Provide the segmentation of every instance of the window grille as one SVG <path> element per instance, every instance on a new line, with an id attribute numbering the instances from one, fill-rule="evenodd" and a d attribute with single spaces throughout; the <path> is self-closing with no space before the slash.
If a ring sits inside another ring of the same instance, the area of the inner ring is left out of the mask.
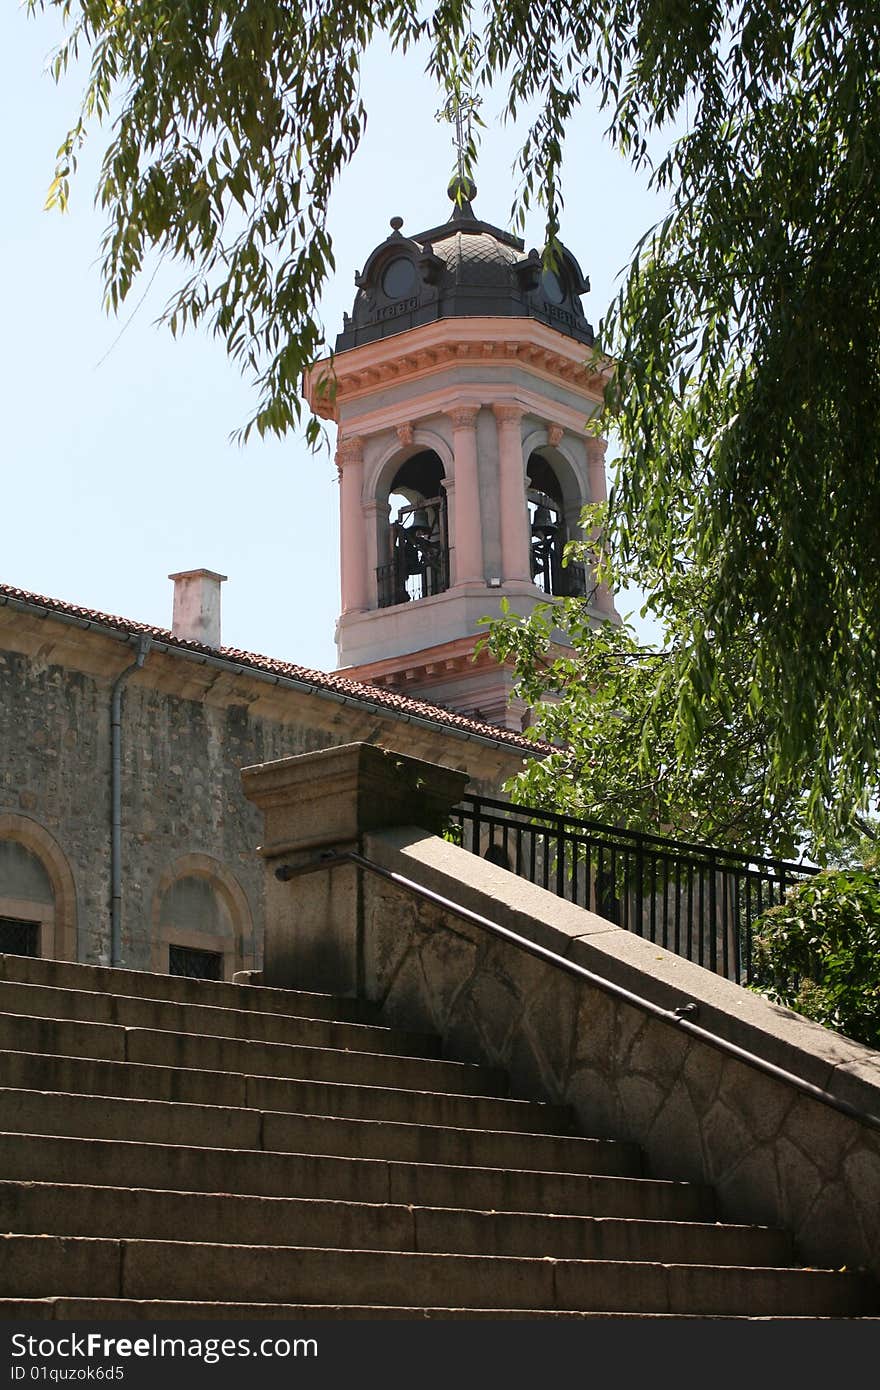
<path id="1" fill-rule="evenodd" d="M 169 974 L 183 977 L 216 980 L 223 980 L 223 953 L 207 951 L 175 945 L 169 945 Z"/>
<path id="2" fill-rule="evenodd" d="M 39 922 L 34 922 L 6 917 L 0 917 L 0 953 L 35 957 L 39 956 Z"/>

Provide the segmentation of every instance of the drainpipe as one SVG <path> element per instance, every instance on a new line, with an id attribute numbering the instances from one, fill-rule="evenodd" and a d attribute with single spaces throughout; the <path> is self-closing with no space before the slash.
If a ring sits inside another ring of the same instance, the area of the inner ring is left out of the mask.
<path id="1" fill-rule="evenodd" d="M 134 662 L 122 671 L 113 684 L 111 702 L 111 943 L 110 965 L 115 966 L 121 965 L 121 915 L 122 893 L 121 850 L 122 817 L 121 812 L 121 708 L 123 688 L 129 677 L 137 670 L 143 667 L 152 639 L 146 635 L 141 635 L 137 655 Z"/>

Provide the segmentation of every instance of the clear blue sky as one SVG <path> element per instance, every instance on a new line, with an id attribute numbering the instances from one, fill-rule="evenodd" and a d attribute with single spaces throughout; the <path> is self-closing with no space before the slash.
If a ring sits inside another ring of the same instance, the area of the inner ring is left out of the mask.
<path id="1" fill-rule="evenodd" d="M 119 320 L 103 313 L 97 259 L 103 219 L 92 205 L 100 132 L 83 158 L 68 216 L 42 212 L 57 148 L 79 102 L 76 78 L 57 89 L 44 69 L 59 32 L 54 15 L 34 18 L 8 4 L 0 13 L 0 168 L 4 330 L 0 358 L 4 522 L 0 581 L 165 627 L 171 620 L 171 572 L 203 565 L 228 575 L 223 598 L 223 642 L 327 670 L 336 665 L 333 631 L 339 603 L 337 493 L 332 453 L 311 454 L 300 438 L 233 446 L 229 434 L 249 417 L 255 397 L 217 342 L 201 334 L 175 341 L 154 323 L 175 280 L 164 266 L 143 302 L 137 289 Z M 453 159 L 449 127 L 433 119 L 440 102 L 416 53 L 401 59 L 377 48 L 365 67 L 363 89 L 370 117 L 366 140 L 338 189 L 330 219 L 338 268 L 321 308 L 330 341 L 354 297 L 353 277 L 396 214 L 404 217 L 404 231 L 437 224 L 449 214 L 445 190 Z M 584 306 L 596 325 L 637 239 L 662 212 L 659 202 L 603 139 L 604 119 L 595 112 L 583 112 L 572 127 L 568 145 L 563 236 L 593 284 Z M 506 226 L 513 192 L 517 131 L 499 126 L 488 102 L 482 111 L 488 122 L 478 174 L 477 214 Z M 527 246 L 543 242 L 539 212 L 528 227 Z"/>

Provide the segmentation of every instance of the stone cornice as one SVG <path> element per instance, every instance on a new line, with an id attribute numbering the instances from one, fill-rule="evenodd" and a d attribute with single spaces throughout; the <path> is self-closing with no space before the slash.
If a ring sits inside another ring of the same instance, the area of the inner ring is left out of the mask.
<path id="1" fill-rule="evenodd" d="M 446 383 L 436 389 L 430 389 L 431 383 L 425 382 L 426 389 L 416 402 L 406 399 L 390 405 L 386 402 L 374 405 L 366 398 L 356 418 L 357 430 L 367 441 L 374 436 L 383 435 L 390 429 L 394 431 L 402 420 L 415 419 L 419 423 L 441 415 L 447 415 L 456 408 L 472 407 L 478 410 L 485 405 L 487 395 L 493 395 L 493 407 L 508 404 L 517 407 L 522 415 L 532 417 L 547 429 L 554 425 L 579 436 L 583 435 L 586 420 L 597 403 L 595 399 L 576 408 L 569 404 L 553 400 L 541 391 L 539 382 L 535 381 L 531 389 L 498 380 L 494 391 L 483 383 L 465 384 Z"/>
<path id="2" fill-rule="evenodd" d="M 498 661 L 484 648 L 476 652 L 481 637 L 470 635 L 418 651 L 384 658 L 347 669 L 355 673 L 352 678 L 380 687 L 395 690 L 405 690 L 407 686 L 416 684 L 428 677 L 446 676 L 467 671 L 496 669 L 506 664 Z"/>
<path id="3" fill-rule="evenodd" d="M 457 321 L 440 320 L 319 361 L 304 380 L 304 393 L 312 409 L 324 419 L 338 420 L 340 403 L 366 397 L 386 385 L 428 377 L 446 366 L 477 365 L 486 368 L 490 378 L 515 364 L 547 380 L 562 381 L 595 400 L 601 399 L 611 364 L 597 371 L 586 365 L 586 346 L 532 319 L 476 318 Z"/>

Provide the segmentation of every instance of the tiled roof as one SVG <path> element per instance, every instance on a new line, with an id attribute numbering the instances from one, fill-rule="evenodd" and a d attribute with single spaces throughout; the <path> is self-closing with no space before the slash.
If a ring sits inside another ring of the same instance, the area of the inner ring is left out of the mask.
<path id="1" fill-rule="evenodd" d="M 339 674 L 321 671 L 229 647 L 213 648 L 198 642 L 178 637 L 168 630 L 0 584 L 0 603 L 11 600 L 82 622 L 135 635 L 146 635 L 174 650 L 195 652 L 242 667 L 303 683 L 314 689 L 386 709 L 393 715 L 419 719 L 535 754 L 549 749 L 516 733 L 419 700 L 364 683 L 350 680 Z"/>

